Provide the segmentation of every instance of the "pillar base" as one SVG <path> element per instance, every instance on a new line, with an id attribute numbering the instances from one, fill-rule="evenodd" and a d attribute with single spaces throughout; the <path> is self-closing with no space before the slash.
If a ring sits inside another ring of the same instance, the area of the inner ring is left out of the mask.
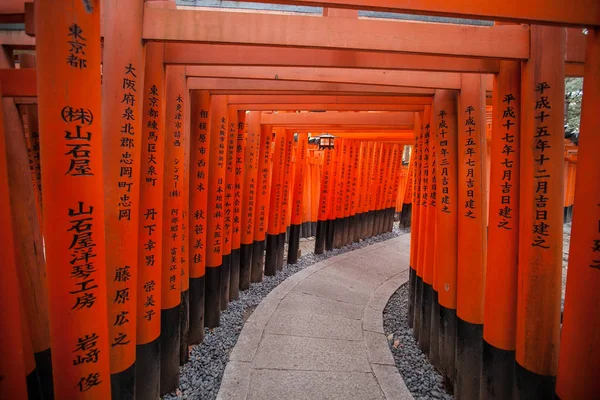
<path id="1" fill-rule="evenodd" d="M 421 324 L 422 299 L 423 287 L 423 282 L 422 278 L 417 275 L 416 279 L 415 290 L 414 306 L 413 325 L 413 335 L 418 342 L 420 338 Z"/>
<path id="2" fill-rule="evenodd" d="M 334 232 L 334 226 L 333 221 L 335 220 L 327 220 L 326 223 L 326 232 L 325 251 L 329 251 L 333 250 Z"/>
<path id="3" fill-rule="evenodd" d="M 28 400 L 39 400 L 43 399 L 42 394 L 42 390 L 38 372 L 37 367 L 33 367 L 35 368 L 30 373 L 26 375 L 26 383 L 28 398 Z"/>
<path id="4" fill-rule="evenodd" d="M 232 249 L 231 255 L 230 270 L 229 301 L 239 300 L 240 273 L 240 248 L 236 249 Z"/>
<path id="5" fill-rule="evenodd" d="M 453 393 L 454 389 L 454 382 L 456 374 L 455 358 L 456 356 L 456 336 L 458 320 L 457 317 L 456 310 L 444 307 L 445 306 L 439 305 L 440 323 L 440 330 L 439 334 L 440 354 L 441 368 L 444 378 L 444 384 L 445 388 L 448 393 Z"/>
<path id="6" fill-rule="evenodd" d="M 248 290 L 250 286 L 253 252 L 253 244 L 244 244 L 242 243 L 240 247 L 240 267 L 239 290 Z"/>
<path id="7" fill-rule="evenodd" d="M 457 399 L 475 399 L 479 398 L 480 392 L 480 381 L 482 362 L 483 332 L 483 324 L 473 324 L 463 320 L 458 316 L 457 321 L 456 352 L 456 373 L 454 393 Z"/>
<path id="8" fill-rule="evenodd" d="M 408 326 L 413 329 L 414 323 L 414 302 L 416 286 L 416 271 L 411 267 L 409 270 L 409 279 L 408 302 L 408 315 L 407 313 L 408 321 Z"/>
<path id="9" fill-rule="evenodd" d="M 555 393 L 556 377 L 554 376 L 541 375 L 526 369 L 517 362 L 515 364 L 515 393 L 514 398 L 519 400 L 548 399 L 552 399 Z"/>
<path id="10" fill-rule="evenodd" d="M 53 384 L 52 365 L 51 349 L 49 347 L 48 349 L 34 354 L 35 361 L 41 388 L 42 395 L 44 399 L 52 399 L 54 396 Z"/>
<path id="11" fill-rule="evenodd" d="M 428 355 L 430 348 L 431 315 L 432 311 L 433 289 L 431 285 L 423 281 L 422 297 L 421 302 L 420 326 L 419 341 L 419 346 L 423 352 Z"/>
<path id="12" fill-rule="evenodd" d="M 432 300 L 431 314 L 430 333 L 430 341 L 429 358 L 432 365 L 439 370 L 441 370 L 440 351 L 439 337 L 440 325 L 440 313 L 439 296 L 438 291 L 432 290 L 433 295 Z"/>
<path id="13" fill-rule="evenodd" d="M 134 362 L 131 366 L 120 372 L 111 374 L 110 378 L 111 384 L 111 398 L 118 400 L 134 400 L 136 397 L 135 389 L 136 373 L 136 363 Z M 179 359 L 179 351 L 175 353 L 177 359 Z M 177 382 L 179 379 L 177 375 Z M 177 373 L 178 375 L 178 367 L 177 369 Z M 36 380 L 37 378 L 37 372 L 36 374 Z"/>
<path id="14" fill-rule="evenodd" d="M 259 241 L 254 241 L 253 245 L 252 256 L 251 281 L 255 283 L 257 282 L 261 282 L 263 278 L 263 269 L 265 246 L 265 240 Z"/>
<path id="15" fill-rule="evenodd" d="M 284 253 L 287 233 L 285 232 L 281 232 L 278 237 L 277 248 L 277 252 L 276 265 L 277 271 L 279 271 L 283 270 L 284 260 Z"/>
<path id="16" fill-rule="evenodd" d="M 188 290 L 181 292 L 180 303 L 180 365 L 183 365 L 189 361 L 188 334 L 189 336 L 189 288 Z"/>
<path id="17" fill-rule="evenodd" d="M 482 371 L 480 397 L 481 400 L 497 400 L 514 398 L 513 392 L 515 384 L 514 380 L 515 372 L 515 351 L 510 351 L 501 349 L 490 344 L 484 340 L 483 342 Z"/>
<path id="18" fill-rule="evenodd" d="M 180 314 L 179 305 L 172 308 L 161 310 L 160 361 L 160 397 L 177 389 L 179 382 L 179 361 L 180 339 L 180 323 L 179 318 Z"/>
<path id="19" fill-rule="evenodd" d="M 290 233 L 288 245 L 288 249 L 287 264 L 296 264 L 298 260 L 299 242 L 301 225 L 291 225 L 290 229 Z"/>
<path id="20" fill-rule="evenodd" d="M 276 274 L 277 268 L 277 259 L 278 249 L 279 235 L 267 234 L 266 237 L 266 248 L 265 263 L 264 272 L 265 276 L 272 276 Z"/>
<path id="21" fill-rule="evenodd" d="M 150 342 L 136 346 L 136 397 L 139 399 L 158 399 L 160 396 L 160 363 L 161 359 L 160 342 L 160 336 Z"/>
<path id="22" fill-rule="evenodd" d="M 328 221 L 323 221 L 319 220 L 317 224 L 317 234 L 315 242 L 315 246 L 314 253 L 317 254 L 323 254 L 325 250 L 326 241 L 328 232 Z"/>
<path id="23" fill-rule="evenodd" d="M 210 328 L 218 327 L 220 323 L 220 266 L 216 267 L 207 267 L 205 277 L 205 310 L 204 314 L 205 322 L 205 327 Z"/>
<path id="24" fill-rule="evenodd" d="M 189 308 L 189 325 L 188 340 L 189 344 L 197 344 L 202 342 L 204 338 L 204 323 L 205 301 L 205 278 L 204 276 L 190 279 L 189 298 L 190 303 Z"/>
<path id="25" fill-rule="evenodd" d="M 230 282 L 231 260 L 231 255 L 227 254 L 222 256 L 222 264 L 220 268 L 220 280 L 219 284 L 220 288 L 220 310 L 222 311 L 226 310 L 229 304 L 229 288 Z"/>

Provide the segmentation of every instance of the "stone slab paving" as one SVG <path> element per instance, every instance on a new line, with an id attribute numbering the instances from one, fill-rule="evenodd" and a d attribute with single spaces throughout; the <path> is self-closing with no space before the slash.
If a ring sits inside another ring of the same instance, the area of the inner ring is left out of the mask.
<path id="1" fill-rule="evenodd" d="M 248 319 L 230 356 L 217 399 L 362 399 L 413 399 L 396 367 L 383 330 L 382 312 L 393 293 L 408 280 L 409 258 L 409 233 L 395 238 L 333 257 L 313 265 L 286 279 L 263 300 Z"/>

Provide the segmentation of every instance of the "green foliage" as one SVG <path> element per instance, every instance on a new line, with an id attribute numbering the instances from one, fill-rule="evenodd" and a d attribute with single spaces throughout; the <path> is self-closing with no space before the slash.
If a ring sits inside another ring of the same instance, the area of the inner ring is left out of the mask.
<path id="1" fill-rule="evenodd" d="M 565 137 L 570 139 L 576 142 L 579 132 L 579 127 L 581 108 L 581 104 L 583 93 L 583 78 L 579 77 L 569 77 L 565 79 Z"/>

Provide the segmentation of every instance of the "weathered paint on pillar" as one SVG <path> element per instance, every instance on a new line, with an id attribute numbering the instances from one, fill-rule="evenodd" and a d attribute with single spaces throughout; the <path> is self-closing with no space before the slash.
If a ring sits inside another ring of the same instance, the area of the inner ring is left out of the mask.
<path id="1" fill-rule="evenodd" d="M 458 264 L 457 287 L 457 310 L 456 373 L 455 396 L 459 399 L 467 399 L 479 396 L 482 353 L 483 316 L 487 231 L 486 211 L 487 207 L 486 186 L 486 154 L 487 150 L 485 124 L 485 89 L 482 76 L 477 74 L 463 74 L 461 91 L 459 97 L 458 122 L 458 189 L 459 208 L 458 217 Z"/>
<path id="2" fill-rule="evenodd" d="M 190 205 L 188 230 L 190 255 L 190 330 L 188 336 L 189 344 L 201 343 L 204 337 L 205 287 L 206 259 L 206 247 L 208 183 L 210 144 L 210 112 L 211 100 L 209 91 L 199 91 L 193 90 L 190 95 L 190 111 L 191 115 L 190 124 L 190 183 L 189 187 Z"/>
<path id="3" fill-rule="evenodd" d="M 145 65 L 144 84 L 138 88 L 143 106 L 140 144 L 141 148 L 140 163 L 141 172 L 140 183 L 138 245 L 137 321 L 136 358 L 139 362 L 136 369 L 136 396 L 140 398 L 159 398 L 160 370 L 161 296 L 162 291 L 163 211 L 165 124 L 165 86 L 164 67 L 162 61 L 163 43 L 147 43 Z"/>
<path id="4" fill-rule="evenodd" d="M 270 202 L 266 240 L 267 240 L 265 262 L 265 274 L 270 276 L 275 275 L 277 268 L 278 241 L 282 208 L 283 186 L 284 175 L 283 173 L 286 148 L 286 133 L 285 128 L 275 128 L 274 144 L 270 198 Z"/>
<path id="5" fill-rule="evenodd" d="M 600 369 L 600 351 L 598 347 L 599 328 L 600 282 L 600 184 L 600 160 L 596 150 L 600 148 L 600 137 L 597 133 L 597 113 L 600 106 L 600 29 L 588 29 L 583 91 L 585 93 L 583 98 L 578 153 L 578 168 L 584 172 L 575 185 L 575 208 L 573 221 L 564 315 L 561 338 L 556 393 L 561 400 L 584 399 L 594 399 L 600 392 L 600 381 L 597 376 Z"/>
<path id="6" fill-rule="evenodd" d="M 228 123 L 228 109 L 227 96 L 212 96 L 210 114 L 210 132 L 208 186 L 207 214 L 206 273 L 205 312 L 205 322 L 207 327 L 212 328 L 220 325 L 220 307 L 221 269 L 223 260 L 224 204 L 226 169 L 226 154 Z"/>
<path id="7" fill-rule="evenodd" d="M 491 156 L 488 244 L 485 297 L 483 357 L 481 399 L 502 399 L 511 398 L 514 384 L 514 363 L 516 339 L 517 285 L 519 233 L 519 179 L 520 127 L 520 84 L 521 76 L 519 62 L 500 61 L 500 70 L 494 79 Z"/>
<path id="8" fill-rule="evenodd" d="M 280 220 L 278 244 L 277 265 L 278 270 L 283 270 L 283 259 L 286 235 L 289 222 L 290 206 L 290 190 L 293 186 L 294 178 L 293 176 L 292 161 L 294 146 L 294 132 L 290 130 L 286 130 L 285 133 L 285 151 L 283 163 L 283 175 L 281 214 Z"/>
<path id="9" fill-rule="evenodd" d="M 237 111 L 237 125 L 235 126 L 234 141 L 234 180 L 232 204 L 232 238 L 231 267 L 230 300 L 235 300 L 239 299 L 240 282 L 241 244 L 241 227 L 242 205 L 242 199 L 244 180 L 244 157 L 246 144 L 245 135 L 245 131 L 246 111 Z"/>
<path id="10" fill-rule="evenodd" d="M 548 398 L 553 396 L 557 367 L 560 326 L 562 254 L 563 239 L 564 147 L 564 72 L 565 36 L 564 28 L 531 26 L 531 55 L 529 60 L 522 64 L 521 99 L 521 119 L 519 259 L 518 294 L 516 342 L 516 376 L 517 398 Z"/>
<path id="11" fill-rule="evenodd" d="M 100 1 L 81 3 L 44 1 L 38 4 L 38 12 L 45 18 L 36 18 L 36 42 L 38 94 L 42 172 L 44 223 L 52 362 L 54 374 L 54 392 L 56 398 L 81 399 L 107 399 L 111 398 L 110 383 L 105 238 L 102 139 L 101 94 Z"/>

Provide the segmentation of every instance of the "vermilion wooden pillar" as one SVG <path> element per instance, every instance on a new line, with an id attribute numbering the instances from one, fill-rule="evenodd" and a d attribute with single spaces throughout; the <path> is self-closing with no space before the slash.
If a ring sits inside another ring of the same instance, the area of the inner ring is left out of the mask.
<path id="1" fill-rule="evenodd" d="M 190 113 L 191 109 L 190 104 L 190 92 L 186 86 L 183 98 L 184 102 L 183 106 L 184 114 L 182 126 L 180 127 L 182 140 L 181 145 L 183 148 L 183 178 L 182 182 L 183 190 L 183 196 L 180 226 L 180 236 L 181 288 L 180 323 L 180 365 L 183 365 L 189 361 L 189 350 L 190 306 L 189 302 L 190 274 L 189 245 L 189 233 L 190 187 L 190 124 L 191 120 Z"/>
<path id="2" fill-rule="evenodd" d="M 122 1 L 111 0 L 104 2 L 103 56 L 102 65 L 103 151 L 105 156 L 104 169 L 105 220 L 106 226 L 106 253 L 109 307 L 109 333 L 112 397 L 116 399 L 131 399 L 135 398 L 136 322 L 137 275 L 138 268 L 137 245 L 138 241 L 141 146 L 141 126 L 142 118 L 144 63 L 141 37 L 143 2 L 134 0 Z"/>
<path id="3" fill-rule="evenodd" d="M 565 32 L 563 28 L 531 26 L 531 54 L 529 60 L 522 64 L 521 99 L 521 129 L 519 227 L 519 262 L 516 343 L 516 398 L 549 398 L 553 396 L 557 367 L 560 326 L 564 183 L 564 72 Z"/>
<path id="4" fill-rule="evenodd" d="M 232 259 L 231 263 L 232 277 L 230 284 L 230 299 L 235 300 L 239 299 L 239 290 L 241 289 L 240 280 L 240 271 L 241 223 L 243 211 L 242 207 L 244 180 L 244 161 L 246 145 L 245 131 L 246 129 L 246 112 L 242 110 L 237 112 L 237 118 L 238 122 L 236 127 L 235 142 L 235 157 L 234 162 L 235 172 L 233 199 L 232 232 Z"/>
<path id="5" fill-rule="evenodd" d="M 410 266 L 409 281 L 408 321 L 409 326 L 414 329 L 414 318 L 416 302 L 417 268 L 419 244 L 420 214 L 420 207 L 422 164 L 422 150 L 421 125 L 421 113 L 414 113 L 414 141 L 413 152 L 411 156 L 414 167 L 413 193 L 412 202 L 413 205 L 411 215 L 412 219 L 411 224 Z"/>
<path id="6" fill-rule="evenodd" d="M 207 220 L 206 266 L 205 317 L 205 323 L 207 327 L 212 328 L 219 326 L 220 322 L 221 278 L 221 271 L 223 260 L 224 205 L 226 170 L 226 154 L 228 123 L 228 109 L 227 96 L 211 96 L 210 122 L 209 165 L 208 177 Z"/>
<path id="7" fill-rule="evenodd" d="M 600 184 L 600 160 L 596 150 L 600 148 L 600 137 L 597 133 L 597 113 L 600 106 L 600 29 L 588 29 L 584 77 L 584 93 L 582 108 L 578 155 L 578 168 L 583 172 L 575 185 L 575 203 L 573 219 L 564 315 L 562 329 L 556 391 L 557 396 L 562 400 L 581 399 L 594 399 L 600 392 L 600 381 L 597 373 L 600 369 L 600 352 L 598 345 L 600 315 L 597 308 L 600 303 Z"/>
<path id="8" fill-rule="evenodd" d="M 421 140 L 421 168 L 420 189 L 419 231 L 416 273 L 414 321 L 413 332 L 416 339 L 420 341 L 421 327 L 422 300 L 423 292 L 423 283 L 424 261 L 426 247 L 425 247 L 428 223 L 427 215 L 429 188 L 429 169 L 430 147 L 430 140 L 426 137 L 426 131 L 425 127 L 430 120 L 431 106 L 426 106 L 423 113 L 420 116 L 420 123 L 421 132 L 419 136 Z"/>
<path id="9" fill-rule="evenodd" d="M 235 145 L 237 133 L 237 109 L 229 105 L 228 110 L 228 128 L 226 144 L 226 166 L 225 189 L 223 200 L 223 261 L 221 271 L 221 310 L 224 311 L 228 306 L 231 287 L 232 272 L 231 267 L 232 233 L 233 215 L 233 194 L 235 182 Z M 237 282 L 239 279 L 239 271 L 236 281 L 236 286 L 240 286 Z"/>
<path id="10" fill-rule="evenodd" d="M 278 242 L 277 265 L 277 270 L 282 270 L 284 264 L 283 260 L 286 237 L 288 229 L 288 224 L 290 208 L 290 190 L 293 186 L 294 179 L 293 175 L 292 162 L 294 147 L 294 132 L 291 130 L 286 130 L 285 133 L 285 151 L 283 163 L 283 173 L 282 196 L 281 212 Z"/>
<path id="11" fill-rule="evenodd" d="M 289 239 L 287 264 L 295 264 L 298 258 L 299 242 L 301 230 L 303 209 L 302 205 L 303 201 L 303 195 L 306 189 L 305 184 L 305 176 L 307 169 L 307 154 L 308 138 L 307 134 L 300 133 L 298 136 L 298 147 L 295 158 L 295 165 L 296 171 L 294 179 L 292 206 L 292 215 Z"/>
<path id="12" fill-rule="evenodd" d="M 454 393 L 457 399 L 469 399 L 479 397 L 482 353 L 483 313 L 487 233 L 487 197 L 485 191 L 486 171 L 485 92 L 482 75 L 469 75 L 463 74 L 458 113 L 458 146 L 459 150 L 458 163 L 458 201 L 459 205 L 458 222 L 457 328 L 456 353 L 456 380 Z"/>
<path id="13" fill-rule="evenodd" d="M 261 132 L 260 131 L 260 121 L 261 113 L 258 111 L 251 111 L 247 117 L 247 126 L 246 149 L 244 159 L 244 181 L 242 203 L 241 228 L 240 265 L 240 289 L 245 290 L 250 287 L 253 258 L 255 216 L 257 212 L 257 202 L 259 186 L 258 180 L 259 150 Z"/>
<path id="14" fill-rule="evenodd" d="M 161 379 L 160 392 L 162 396 L 176 389 L 179 381 L 179 372 L 181 324 L 180 306 L 181 302 L 181 250 L 180 225 L 183 218 L 183 197 L 187 191 L 184 185 L 184 156 L 183 143 L 184 99 L 186 87 L 185 78 L 185 68 L 181 66 L 167 66 L 165 78 L 166 82 L 166 102 L 165 129 L 163 211 L 162 285 L 161 324 Z"/>
<path id="15" fill-rule="evenodd" d="M 20 398 L 24 399 L 28 397 L 28 390 L 26 380 L 26 366 L 23 351 L 24 346 L 23 337 L 23 326 L 20 306 L 22 300 L 16 263 L 13 224 L 13 216 L 11 212 L 10 191 L 8 183 L 8 176 L 3 113 L 0 113 L 0 222 L 3 227 L 0 231 L 0 239 L 4 245 L 0 247 L 0 261 L 3 266 L 0 270 L 0 297 L 2 304 L 0 308 L 0 343 L 2 355 L 0 359 L 0 374 L 2 378 L 0 382 L 0 398 Z"/>
<path id="16" fill-rule="evenodd" d="M 325 250 L 327 239 L 327 235 L 330 228 L 329 226 L 331 222 L 329 218 L 330 212 L 330 201 L 333 182 L 332 178 L 333 172 L 333 160 L 334 150 L 327 147 L 324 151 L 324 158 L 323 173 L 321 177 L 319 196 L 319 211 L 317 227 L 317 234 L 315 240 L 315 254 L 323 254 Z M 312 195 L 318 195 L 316 193 Z"/>
<path id="17" fill-rule="evenodd" d="M 210 93 L 206 91 L 194 91 L 190 95 L 190 138 L 190 177 L 189 194 L 190 198 L 189 221 L 189 242 L 188 246 L 190 250 L 190 325 L 188 337 L 189 343 L 193 344 L 202 342 L 204 338 L 205 286 L 206 282 L 206 250 L 207 212 L 210 135 Z"/>
<path id="18" fill-rule="evenodd" d="M 437 205 L 436 210 L 436 257 L 435 261 L 437 270 L 439 313 L 440 324 L 439 337 L 440 366 L 443 373 L 447 389 L 451 388 L 455 377 L 455 347 L 457 323 L 456 309 L 457 279 L 457 248 L 459 202 L 458 201 L 458 156 L 457 107 L 457 92 L 442 90 L 436 90 L 434 124 L 437 134 L 436 144 L 437 148 L 436 187 L 437 191 L 436 196 Z"/>
<path id="19" fill-rule="evenodd" d="M 514 363 L 516 340 L 517 287 L 519 232 L 519 202 L 520 104 L 521 91 L 520 86 L 521 76 L 519 62 L 500 61 L 500 70 L 494 79 L 490 184 L 487 267 L 486 273 L 482 380 L 481 399 L 503 399 L 512 397 L 514 382 Z"/>
<path id="20" fill-rule="evenodd" d="M 337 153 L 337 173 L 335 177 L 335 191 L 334 198 L 335 210 L 333 247 L 338 248 L 342 247 L 343 231 L 344 227 L 343 214 L 343 199 L 346 180 L 346 170 L 348 139 L 343 138 L 339 138 L 335 144 Z"/>
<path id="21" fill-rule="evenodd" d="M 423 276 L 423 284 L 421 306 L 421 331 L 419 335 L 419 344 L 421 349 L 428 355 L 430 348 L 431 322 L 431 318 L 433 302 L 433 275 L 436 251 L 435 246 L 436 204 L 436 132 L 431 123 L 432 113 L 426 113 L 424 122 L 424 142 L 428 144 L 428 150 L 425 154 L 428 158 L 428 167 L 424 170 L 428 173 L 426 177 L 428 188 L 426 202 L 426 211 L 425 215 L 426 227 L 424 239 Z"/>
<path id="22" fill-rule="evenodd" d="M 286 133 L 285 128 L 275 128 L 273 160 L 273 165 L 270 198 L 270 202 L 266 240 L 265 275 L 271 276 L 276 274 L 277 268 L 277 259 L 279 238 L 280 222 L 282 207 L 283 185 L 284 176 L 283 172 L 284 168 L 284 161 L 286 149 Z"/>
<path id="23" fill-rule="evenodd" d="M 144 84 L 139 86 L 140 100 L 143 104 L 141 139 L 139 216 L 138 251 L 137 323 L 136 358 L 139 362 L 136 368 L 136 397 L 141 398 L 158 399 L 160 389 L 160 356 L 162 271 L 163 233 L 163 193 L 165 173 L 164 169 L 165 123 L 165 81 L 163 61 L 163 43 L 150 42 L 146 46 Z"/>
<path id="24" fill-rule="evenodd" d="M 101 97 L 100 1 L 60 2 L 40 1 L 37 12 L 45 18 L 36 18 L 36 38 L 37 74 L 42 172 L 45 250 L 47 271 L 50 329 L 53 371 L 61 371 L 54 375 L 54 393 L 56 399 L 110 399 L 110 378 L 105 245 Z"/>
<path id="25" fill-rule="evenodd" d="M 263 278 L 263 273 L 265 246 L 265 241 L 267 232 L 270 200 L 272 168 L 271 163 L 271 144 L 273 140 L 273 130 L 272 126 L 266 125 L 260 125 L 260 135 L 258 165 L 258 182 L 255 219 L 252 270 L 251 278 L 252 282 L 260 282 Z"/>
<path id="26" fill-rule="evenodd" d="M 339 171 L 340 157 L 342 145 L 342 139 L 340 138 L 335 139 L 335 144 L 333 149 L 331 165 L 331 180 L 330 197 L 328 201 L 329 206 L 328 217 L 329 222 L 325 246 L 326 251 L 332 250 L 335 246 L 335 241 L 337 225 L 336 218 L 337 220 L 337 196 L 339 183 L 338 182 L 340 174 Z"/>

